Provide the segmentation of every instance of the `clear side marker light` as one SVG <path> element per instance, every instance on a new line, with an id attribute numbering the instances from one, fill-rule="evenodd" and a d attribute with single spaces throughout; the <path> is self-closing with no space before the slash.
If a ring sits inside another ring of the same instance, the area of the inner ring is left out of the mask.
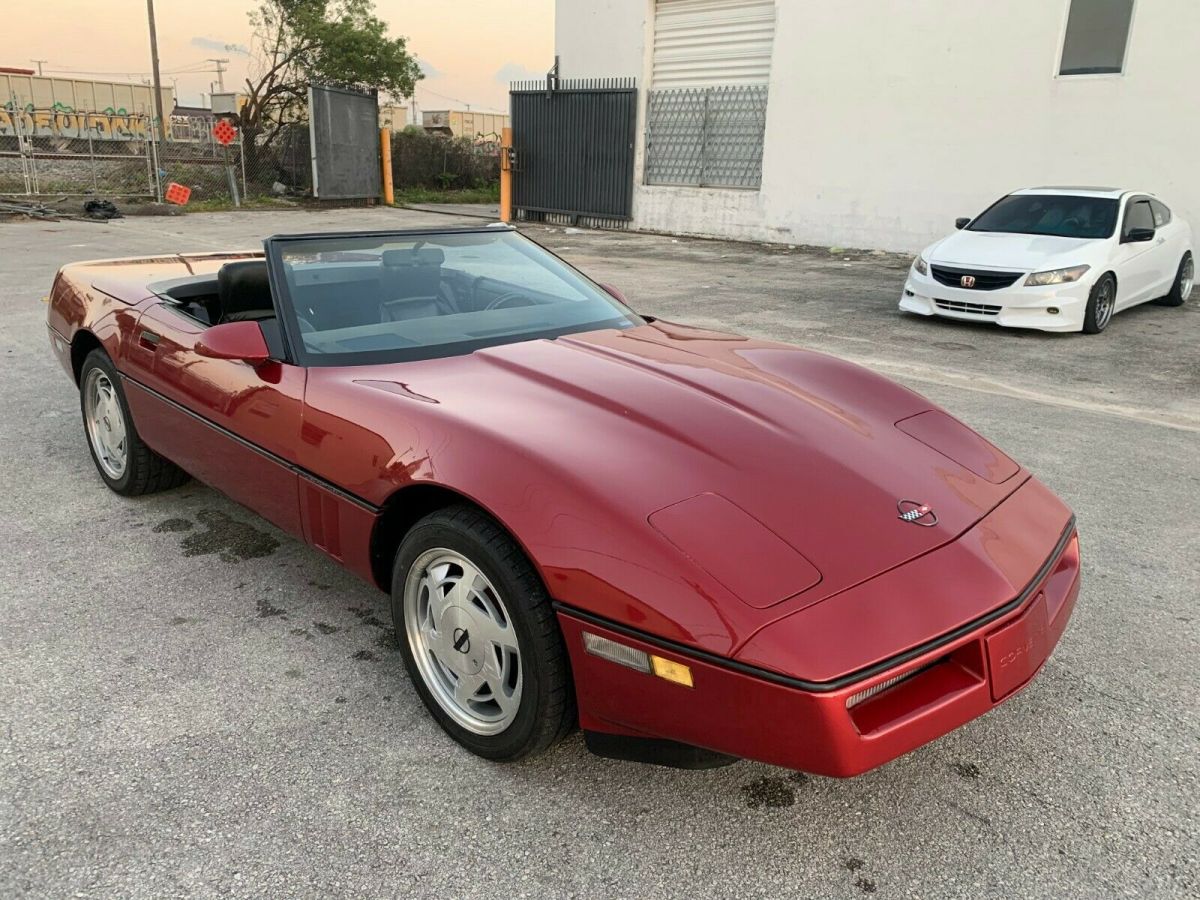
<path id="1" fill-rule="evenodd" d="M 650 658 L 645 652 L 588 632 L 583 633 L 585 649 L 588 653 L 648 674 L 652 673 Z"/>

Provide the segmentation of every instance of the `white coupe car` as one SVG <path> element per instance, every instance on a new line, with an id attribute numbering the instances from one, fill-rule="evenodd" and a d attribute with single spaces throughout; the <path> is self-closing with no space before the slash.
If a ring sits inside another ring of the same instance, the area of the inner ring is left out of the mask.
<path id="1" fill-rule="evenodd" d="M 973 219 L 958 219 L 955 233 L 931 245 L 913 262 L 899 306 L 902 311 L 1047 331 L 1099 333 L 1107 327 L 1114 313 L 1151 300 L 1170 306 L 1180 306 L 1190 294 L 1195 279 L 1191 228 L 1160 200 L 1149 193 L 1103 188 L 1046 187 L 1018 191 L 1002 198 Z"/>

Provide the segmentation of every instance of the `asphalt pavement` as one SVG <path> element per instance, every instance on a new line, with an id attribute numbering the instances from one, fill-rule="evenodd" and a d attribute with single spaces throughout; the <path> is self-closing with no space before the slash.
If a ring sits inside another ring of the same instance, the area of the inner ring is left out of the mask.
<path id="1" fill-rule="evenodd" d="M 847 781 L 805 776 L 750 762 L 700 773 L 594 759 L 576 734 L 541 758 L 506 767 L 474 758 L 440 733 L 405 678 L 384 595 L 201 484 L 131 501 L 104 490 L 87 454 L 74 387 L 48 351 L 43 300 L 57 266 L 80 259 L 253 247 L 268 233 L 435 224 L 447 218 L 411 209 L 199 214 L 109 222 L 0 221 L 0 873 L 0 896 L 709 897 L 1195 897 L 1200 890 L 1197 655 L 1200 540 L 1200 298 L 1179 309 L 1148 306 L 1118 315 L 1103 336 L 1052 336 L 904 317 L 895 310 L 908 260 L 893 256 L 531 226 L 527 232 L 602 281 L 615 283 L 643 313 L 798 343 L 862 362 L 934 398 L 1023 462 L 1076 509 L 1084 551 L 1084 587 L 1074 618 L 1057 651 L 1031 687 L 983 718 L 870 774 Z"/>

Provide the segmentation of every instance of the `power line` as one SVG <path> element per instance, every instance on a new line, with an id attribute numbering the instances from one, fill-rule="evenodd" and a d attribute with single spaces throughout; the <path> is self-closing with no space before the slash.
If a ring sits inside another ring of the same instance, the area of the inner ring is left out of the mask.
<path id="1" fill-rule="evenodd" d="M 493 114 L 507 115 L 507 111 L 502 111 L 495 108 L 475 105 L 473 109 L 470 102 L 434 91 L 418 83 L 415 88 L 437 97 L 465 106 L 470 111 L 477 111 L 495 113 Z"/>
<path id="2" fill-rule="evenodd" d="M 104 70 L 90 70 L 61 66 L 59 67 L 45 70 L 47 74 L 76 75 L 105 75 L 146 76 L 150 75 L 151 71 L 136 71 L 124 70 L 120 71 Z M 165 74 L 195 74 L 213 71 L 213 67 L 206 60 L 193 63 L 177 68 L 161 70 Z"/>

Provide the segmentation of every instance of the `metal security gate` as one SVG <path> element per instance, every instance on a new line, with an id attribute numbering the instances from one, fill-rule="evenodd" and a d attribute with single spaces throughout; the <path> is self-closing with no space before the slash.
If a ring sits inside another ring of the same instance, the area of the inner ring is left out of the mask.
<path id="1" fill-rule="evenodd" d="M 514 159 L 513 206 L 520 219 L 544 218 L 546 214 L 559 214 L 576 221 L 581 217 L 602 220 L 626 221 L 631 218 L 637 103 L 637 90 L 634 78 L 563 80 L 551 75 L 546 82 L 523 82 L 512 85 L 511 97 Z"/>
<path id="2" fill-rule="evenodd" d="M 379 154 L 378 105 L 375 91 L 365 92 L 337 87 L 312 85 L 309 89 L 309 117 L 313 196 L 322 199 L 357 199 L 378 197 L 382 190 Z"/>

